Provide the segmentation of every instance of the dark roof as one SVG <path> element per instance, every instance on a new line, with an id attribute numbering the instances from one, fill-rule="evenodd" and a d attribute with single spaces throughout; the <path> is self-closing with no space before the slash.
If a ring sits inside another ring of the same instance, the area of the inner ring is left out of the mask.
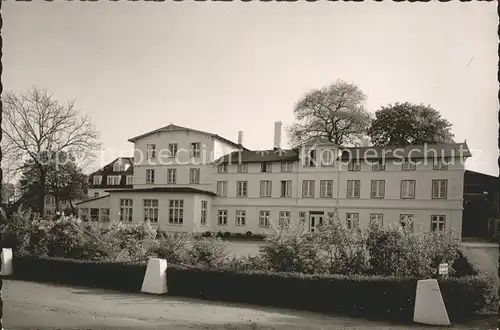
<path id="1" fill-rule="evenodd" d="M 125 189 L 107 190 L 106 192 L 112 193 L 119 192 L 124 193 L 122 192 L 129 193 L 141 192 L 154 193 L 185 193 L 202 194 L 206 194 L 216 196 L 214 192 L 188 187 L 155 187 L 153 188 L 147 188 L 129 189 Z"/>
<path id="2" fill-rule="evenodd" d="M 344 148 L 341 156 L 341 160 L 358 159 L 399 159 L 412 157 L 412 159 L 442 157 L 471 157 L 470 151 L 466 143 L 454 143 L 450 144 L 436 144 L 414 145 L 400 147 L 396 146 L 374 147 L 362 147 Z"/>
<path id="3" fill-rule="evenodd" d="M 218 164 L 225 163 L 233 164 L 244 163 L 269 162 L 278 162 L 291 161 L 291 162 L 299 160 L 299 154 L 297 150 L 293 149 L 279 149 L 277 150 L 272 150 L 250 151 L 249 150 L 243 151 L 236 151 L 226 155 L 222 157 L 214 162 Z"/>
<path id="4" fill-rule="evenodd" d="M 218 139 L 234 146 L 243 148 L 245 150 L 249 150 L 244 147 L 234 142 L 215 134 L 203 131 L 188 128 L 172 124 L 169 124 L 169 125 L 137 136 L 129 139 L 128 141 L 130 142 L 134 142 L 138 139 L 160 132 L 185 131 L 193 132 L 201 134 L 210 136 Z"/>
<path id="5" fill-rule="evenodd" d="M 102 168 L 96 171 L 89 175 L 89 187 L 94 188 L 131 188 L 133 185 L 126 185 L 126 175 L 133 175 L 133 165 L 134 161 L 133 157 L 119 157 L 114 160 L 106 165 Z M 115 172 L 113 166 L 118 160 L 122 160 L 125 163 L 130 165 L 125 171 Z M 107 176 L 116 176 L 118 175 L 122 176 L 118 185 L 107 185 Z M 93 185 L 93 177 L 96 175 L 102 176 L 102 180 L 100 185 Z"/>
<path id="6" fill-rule="evenodd" d="M 83 204 L 84 203 L 93 201 L 109 197 L 109 195 L 105 195 L 105 196 L 96 197 L 88 199 L 75 203 L 75 205 Z"/>

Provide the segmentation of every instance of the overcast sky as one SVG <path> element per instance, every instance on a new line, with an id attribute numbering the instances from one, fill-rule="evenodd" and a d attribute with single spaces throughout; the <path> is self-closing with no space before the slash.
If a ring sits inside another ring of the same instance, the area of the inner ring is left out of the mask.
<path id="1" fill-rule="evenodd" d="M 100 161 L 100 166 L 119 155 L 132 155 L 133 145 L 126 139 L 171 123 L 211 132 L 236 141 L 239 129 L 244 132 L 244 144 L 251 149 L 272 149 L 274 121 L 281 120 L 286 126 L 293 122 L 293 105 L 304 93 L 341 79 L 355 83 L 368 95 L 366 107 L 373 112 L 383 105 L 406 101 L 431 105 L 451 121 L 457 142 L 466 140 L 474 155 L 467 168 L 498 176 L 497 119 L 498 100 L 497 67 L 497 18 L 495 2 L 406 3 L 384 2 L 345 3 L 341 2 L 302 3 L 265 3 L 117 2 L 101 1 L 97 3 L 35 3 L 5 2 L 2 6 L 3 20 L 3 85 L 6 90 L 20 91 L 35 85 L 45 88 L 61 101 L 74 99 L 81 112 L 89 114 L 101 134 L 104 148 L 108 151 Z"/>

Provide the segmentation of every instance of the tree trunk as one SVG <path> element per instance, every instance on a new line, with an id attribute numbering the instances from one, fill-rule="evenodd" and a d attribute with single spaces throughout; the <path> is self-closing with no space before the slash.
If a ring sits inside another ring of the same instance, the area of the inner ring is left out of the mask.
<path id="1" fill-rule="evenodd" d="M 45 199 L 46 193 L 45 195 L 46 179 L 47 173 L 45 169 L 41 168 L 40 169 L 40 192 L 38 204 L 39 204 L 39 210 L 40 216 L 43 216 L 44 214 Z"/>

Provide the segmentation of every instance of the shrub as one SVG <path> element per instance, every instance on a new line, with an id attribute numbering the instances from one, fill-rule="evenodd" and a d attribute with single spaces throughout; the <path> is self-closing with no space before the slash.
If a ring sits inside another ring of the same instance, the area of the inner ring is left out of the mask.
<path id="1" fill-rule="evenodd" d="M 228 254 L 226 250 L 228 243 L 223 242 L 220 238 L 201 238 L 196 240 L 192 239 L 187 246 L 186 257 L 185 262 L 191 265 L 198 265 L 210 268 L 218 267 L 222 266 Z"/>
<path id="2" fill-rule="evenodd" d="M 250 236 L 252 236 L 252 232 L 250 231 L 248 231 L 244 234 L 249 237 Z"/>
<path id="3" fill-rule="evenodd" d="M 168 263 L 181 263 L 185 262 L 186 258 L 186 251 L 189 240 L 188 235 L 181 235 L 169 233 L 162 233 L 161 237 L 151 246 L 148 255 L 151 256 L 155 256 L 164 259 L 166 259 Z"/>
<path id="4" fill-rule="evenodd" d="M 325 265 L 324 260 L 318 248 L 312 240 L 310 235 L 294 235 L 290 236 L 271 236 L 266 239 L 266 243 L 261 246 L 259 251 L 259 255 L 263 262 L 269 265 L 269 270 L 280 272 L 291 272 L 306 273 L 310 274 L 315 273 L 321 273 L 325 271 Z"/>
<path id="5" fill-rule="evenodd" d="M 227 231 L 224 233 L 224 237 L 230 237 L 231 235 L 231 233 Z"/>
<path id="6" fill-rule="evenodd" d="M 116 238 L 119 248 L 126 252 L 126 256 L 122 255 L 121 257 L 128 261 L 138 261 L 145 260 L 148 252 L 155 243 L 155 238 L 157 234 L 157 230 L 152 227 L 149 221 L 142 221 L 136 224 L 126 224 L 117 221 L 110 224 L 109 229 L 114 237 Z"/>

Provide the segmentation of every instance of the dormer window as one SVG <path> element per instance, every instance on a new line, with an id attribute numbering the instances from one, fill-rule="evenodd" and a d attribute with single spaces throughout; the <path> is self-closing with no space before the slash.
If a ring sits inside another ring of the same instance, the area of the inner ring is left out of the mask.
<path id="1" fill-rule="evenodd" d="M 121 172 L 125 171 L 125 165 L 121 164 L 114 164 L 113 167 L 113 172 Z"/>
<path id="2" fill-rule="evenodd" d="M 322 151 L 321 164 L 321 166 L 333 166 L 334 164 L 334 150 L 330 149 L 326 149 Z"/>
<path id="3" fill-rule="evenodd" d="M 134 176 L 130 175 L 126 177 L 126 184 L 129 185 L 133 185 L 133 177 Z"/>
<path id="4" fill-rule="evenodd" d="M 219 164 L 218 167 L 218 173 L 227 173 L 227 163 L 221 163 L 223 164 Z"/>
<path id="5" fill-rule="evenodd" d="M 448 164 L 447 159 L 443 158 L 436 158 L 434 161 L 434 165 L 433 169 L 436 170 L 447 170 L 448 168 Z"/>
<path id="6" fill-rule="evenodd" d="M 305 167 L 315 167 L 316 165 L 316 152 L 313 148 L 313 150 L 309 150 L 306 154 L 304 164 Z"/>
<path id="7" fill-rule="evenodd" d="M 147 144 L 146 147 L 147 159 L 156 159 L 156 145 L 154 144 Z"/>
<path id="8" fill-rule="evenodd" d="M 100 185 L 102 181 L 102 176 L 98 175 L 95 175 L 93 178 L 93 184 L 96 185 Z"/>
<path id="9" fill-rule="evenodd" d="M 355 160 L 350 160 L 348 166 L 348 171 L 360 171 L 361 166 L 359 161 Z"/>
<path id="10" fill-rule="evenodd" d="M 268 162 L 265 162 L 261 163 L 261 172 L 272 172 L 272 163 Z"/>
<path id="11" fill-rule="evenodd" d="M 381 159 L 378 160 L 372 164 L 372 171 L 385 171 L 385 164 L 383 160 Z"/>
<path id="12" fill-rule="evenodd" d="M 402 170 L 405 171 L 415 171 L 416 167 L 416 165 L 413 160 L 409 159 L 405 159 L 405 160 L 402 165 Z"/>
<path id="13" fill-rule="evenodd" d="M 107 179 L 107 184 L 110 185 L 119 185 L 120 181 L 120 176 L 108 176 Z"/>

